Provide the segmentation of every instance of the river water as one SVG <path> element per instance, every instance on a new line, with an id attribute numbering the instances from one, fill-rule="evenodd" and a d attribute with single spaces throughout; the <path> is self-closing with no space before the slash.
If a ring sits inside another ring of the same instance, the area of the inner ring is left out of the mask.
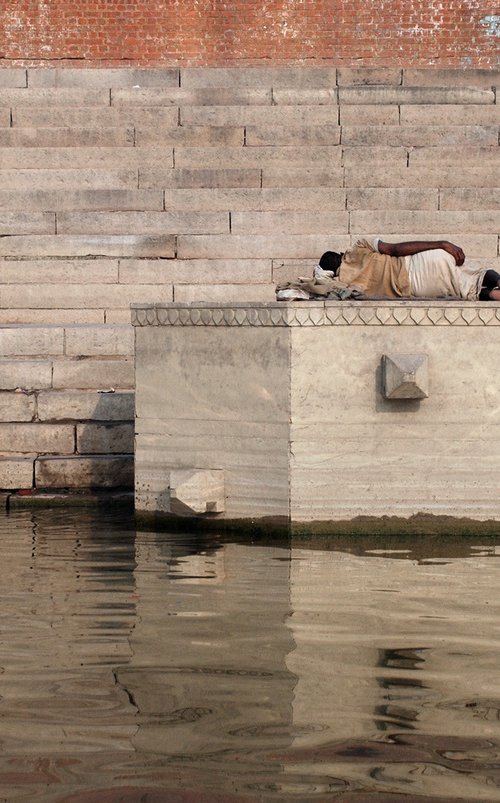
<path id="1" fill-rule="evenodd" d="M 338 801 L 361 803 L 404 801 L 500 801 L 500 538 L 393 537 L 251 542 L 215 534 L 170 534 L 136 529 L 132 515 L 92 509 L 16 510 L 0 517 L 1 670 L 0 679 L 0 801 L 87 803 L 247 803 L 255 801 Z"/>

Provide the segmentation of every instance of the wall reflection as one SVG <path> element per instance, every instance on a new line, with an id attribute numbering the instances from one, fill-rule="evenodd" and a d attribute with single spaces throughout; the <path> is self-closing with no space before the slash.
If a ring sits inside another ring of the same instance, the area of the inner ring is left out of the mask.
<path id="1" fill-rule="evenodd" d="M 497 543 L 459 542 L 437 546 L 433 541 L 393 539 L 389 547 L 368 540 L 327 545 L 239 543 L 220 536 L 136 531 L 132 520 L 97 510 L 49 511 L 13 514 L 0 520 L 0 588 L 2 628 L 0 684 L 0 789 L 4 799 L 74 803 L 101 803 L 119 798 L 130 802 L 167 795 L 184 803 L 250 803 L 257 799 L 315 801 L 345 792 L 353 800 L 390 800 L 392 795 L 410 794 L 413 799 L 498 800 L 500 779 L 500 683 L 497 670 L 500 654 Z"/>
<path id="2" fill-rule="evenodd" d="M 324 784 L 325 771 L 353 788 L 359 784 L 376 795 L 410 788 L 413 795 L 441 794 L 453 799 L 497 800 L 500 776 L 497 766 L 500 741 L 500 684 L 496 668 L 500 645 L 496 623 L 500 607 L 496 591 L 500 567 L 496 545 L 455 545 L 461 557 L 455 558 L 452 548 L 437 556 L 435 545 L 392 551 L 402 544 L 393 544 L 393 549 L 338 551 L 297 548 L 292 549 L 290 579 L 292 616 L 288 622 L 297 648 L 287 656 L 287 666 L 297 677 L 293 708 L 295 738 L 291 749 L 281 756 L 290 776 L 308 780 L 309 787 Z M 479 771 L 467 769 L 480 755 L 485 763 Z"/>
<path id="3" fill-rule="evenodd" d="M 289 552 L 287 548 L 271 548 L 227 543 L 214 549 L 212 538 L 206 542 L 192 537 L 138 534 L 136 579 L 138 620 L 131 639 L 133 658 L 119 673 L 120 682 L 127 688 L 137 705 L 140 726 L 133 742 L 137 749 L 171 755 L 195 756 L 287 745 L 291 742 L 292 700 L 296 679 L 286 666 L 285 657 L 294 647 L 292 636 L 285 623 L 289 613 Z"/>

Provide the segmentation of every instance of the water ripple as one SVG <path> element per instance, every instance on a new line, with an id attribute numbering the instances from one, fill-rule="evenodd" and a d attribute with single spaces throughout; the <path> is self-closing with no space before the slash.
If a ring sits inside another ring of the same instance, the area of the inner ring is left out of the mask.
<path id="1" fill-rule="evenodd" d="M 500 549 L 495 539 L 373 538 L 250 543 L 219 534 L 171 534 L 137 530 L 132 517 L 104 510 L 15 511 L 0 518 L 0 799 L 12 803 L 248 803 L 274 801 L 369 803 L 399 801 L 500 801 L 500 600 L 497 593 Z"/>

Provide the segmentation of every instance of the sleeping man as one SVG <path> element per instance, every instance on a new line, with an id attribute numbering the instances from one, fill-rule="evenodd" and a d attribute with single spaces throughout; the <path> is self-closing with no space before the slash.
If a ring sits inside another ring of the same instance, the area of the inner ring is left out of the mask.
<path id="1" fill-rule="evenodd" d="M 464 300 L 489 300 L 500 301 L 500 274 L 491 269 L 465 268 L 465 253 L 460 247 L 447 241 L 413 241 L 397 243 L 389 243 L 377 238 L 373 240 L 362 239 L 344 253 L 328 251 L 323 254 L 314 275 L 316 280 L 335 278 L 352 290 L 356 297 L 409 298 L 439 298 L 452 297 Z"/>

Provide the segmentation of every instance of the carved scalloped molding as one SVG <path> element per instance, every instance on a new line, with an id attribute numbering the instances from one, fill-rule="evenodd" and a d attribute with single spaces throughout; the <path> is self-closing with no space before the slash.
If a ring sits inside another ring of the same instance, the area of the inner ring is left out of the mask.
<path id="1" fill-rule="evenodd" d="M 322 304 L 305 302 L 299 306 L 281 302 L 272 304 L 193 306 L 186 304 L 132 306 L 132 324 L 139 327 L 148 326 L 312 326 L 323 325 L 400 326 L 500 326 L 500 305 L 487 302 L 476 304 L 472 302 L 415 304 L 397 302 L 381 303 L 360 302 L 356 303 L 337 302 Z"/>

